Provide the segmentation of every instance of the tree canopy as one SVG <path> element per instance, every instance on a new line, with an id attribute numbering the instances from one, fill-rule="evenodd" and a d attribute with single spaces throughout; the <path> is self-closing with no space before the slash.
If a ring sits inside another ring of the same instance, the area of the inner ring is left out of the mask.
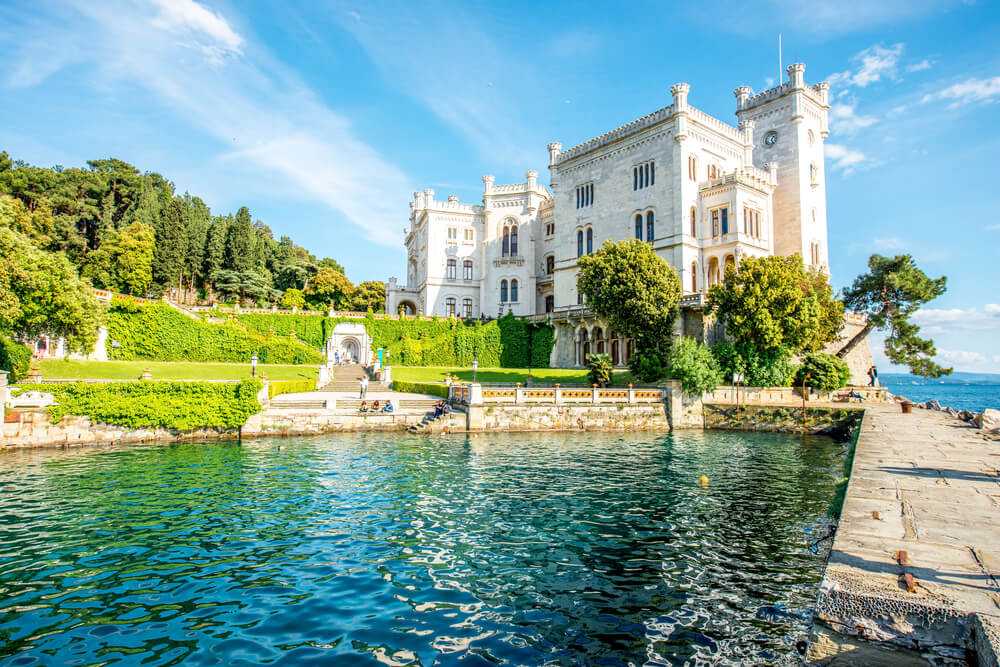
<path id="1" fill-rule="evenodd" d="M 867 324 L 836 355 L 843 358 L 874 329 L 888 331 L 885 346 L 886 355 L 894 363 L 908 366 L 913 374 L 934 378 L 951 373 L 952 369 L 940 366 L 931 359 L 937 354 L 933 341 L 918 337 L 919 327 L 908 319 L 924 304 L 943 294 L 946 290 L 947 277 L 932 279 L 919 269 L 910 255 L 906 254 L 889 258 L 874 253 L 868 261 L 869 271 L 857 277 L 851 286 L 843 291 L 843 301 L 847 308 L 867 317 Z"/>
<path id="2" fill-rule="evenodd" d="M 817 351 L 834 339 L 842 326 L 844 304 L 833 298 L 827 275 L 815 270 L 806 270 L 799 255 L 744 258 L 739 267 L 727 266 L 723 283 L 712 286 L 709 291 L 709 308 L 736 340 L 749 343 L 763 351 L 785 349 L 796 353 Z"/>
<path id="3" fill-rule="evenodd" d="M 634 239 L 620 242 L 607 241 L 596 253 L 579 258 L 578 288 L 594 314 L 606 320 L 612 330 L 636 339 L 640 347 L 662 349 L 668 346 L 674 323 L 678 313 L 678 304 L 681 294 L 681 283 L 673 267 L 653 252 L 649 244 Z"/>

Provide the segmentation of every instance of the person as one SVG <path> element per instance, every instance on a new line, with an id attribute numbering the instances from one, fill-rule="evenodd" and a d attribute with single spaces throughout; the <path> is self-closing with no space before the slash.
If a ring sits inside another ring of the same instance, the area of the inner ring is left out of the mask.
<path id="1" fill-rule="evenodd" d="M 438 418 L 443 414 L 444 406 L 444 400 L 440 400 L 435 404 L 434 419 Z"/>
<path id="2" fill-rule="evenodd" d="M 848 394 L 848 400 L 857 399 L 859 403 L 863 402 L 863 396 L 855 390 L 853 388 Z"/>
<path id="3" fill-rule="evenodd" d="M 360 395 L 359 397 L 363 399 L 366 398 L 367 391 L 368 385 L 368 380 L 367 376 L 362 376 L 360 379 Z"/>
<path id="4" fill-rule="evenodd" d="M 878 386 L 878 376 L 876 367 L 873 364 L 868 371 L 868 376 L 870 380 L 869 386 L 874 387 Z"/>
<path id="5" fill-rule="evenodd" d="M 339 362 L 340 358 L 339 351 L 335 350 L 334 355 L 334 363 L 335 365 L 339 365 L 340 361 Z"/>
<path id="6" fill-rule="evenodd" d="M 378 412 L 382 409 L 380 407 L 380 403 L 378 400 L 374 400 L 371 407 L 371 411 L 374 412 Z"/>
<path id="7" fill-rule="evenodd" d="M 392 413 L 394 412 L 394 408 L 392 404 L 391 399 L 388 399 L 382 411 L 385 413 Z"/>
<path id="8" fill-rule="evenodd" d="M 362 399 L 359 410 L 360 412 L 364 413 L 368 412 L 368 406 L 367 401 L 363 400 Z"/>
<path id="9" fill-rule="evenodd" d="M 445 416 L 451 413 L 451 408 L 450 403 L 442 401 L 443 404 L 442 409 L 442 415 Z"/>

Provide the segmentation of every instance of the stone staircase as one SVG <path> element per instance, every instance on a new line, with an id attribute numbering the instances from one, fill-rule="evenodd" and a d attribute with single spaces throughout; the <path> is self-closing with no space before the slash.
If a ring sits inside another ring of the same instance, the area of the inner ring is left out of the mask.
<path id="1" fill-rule="evenodd" d="M 357 394 L 360 388 L 359 383 L 360 378 L 368 375 L 363 366 L 357 364 L 347 365 L 335 366 L 333 372 L 333 380 L 326 385 L 318 389 L 318 391 L 325 392 L 353 392 Z M 381 385 L 370 380 L 369 386 L 369 390 L 381 389 Z"/>

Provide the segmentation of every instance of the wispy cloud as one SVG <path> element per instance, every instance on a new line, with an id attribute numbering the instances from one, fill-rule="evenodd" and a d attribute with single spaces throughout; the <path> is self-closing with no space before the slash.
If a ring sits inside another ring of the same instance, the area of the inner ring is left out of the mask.
<path id="1" fill-rule="evenodd" d="M 239 34 L 225 17 L 192 0 L 156 0 L 154 5 L 140 6 L 124 0 L 97 2 L 79 0 L 69 9 L 55 8 L 36 16 L 25 13 L 22 25 L 8 26 L 12 34 L 24 31 L 46 36 L 35 45 L 17 52 L 21 62 L 46 62 L 45 42 L 58 42 L 91 72 L 94 85 L 110 91 L 141 87 L 183 120 L 218 141 L 218 160 L 251 165 L 255 171 L 287 183 L 287 191 L 297 198 L 320 202 L 362 229 L 369 240 L 389 245 L 398 245 L 399 201 L 405 201 L 412 190 L 405 174 L 356 136 L 348 119 L 334 111 L 287 69 L 267 55 L 266 50 Z M 65 60 L 34 70 L 35 77 L 20 78 L 16 83 L 33 86 L 65 65 Z M 0 28 L 0 38 L 9 37 L 5 28 Z"/>
<path id="2" fill-rule="evenodd" d="M 903 44 L 899 43 L 890 46 L 874 45 L 858 53 L 852 58 L 852 62 L 856 63 L 855 67 L 829 76 L 830 85 L 838 85 L 864 87 L 884 79 L 893 79 L 897 78 L 899 59 L 903 51 Z"/>
<path id="3" fill-rule="evenodd" d="M 856 134 L 860 130 L 869 127 L 877 122 L 877 118 L 873 116 L 858 114 L 855 112 L 856 104 L 842 103 L 833 103 L 829 111 L 829 121 L 831 128 L 834 132 L 850 135 Z"/>
<path id="4" fill-rule="evenodd" d="M 914 322 L 922 327 L 922 331 L 930 335 L 935 335 L 960 332 L 981 331 L 996 331 L 1000 336 L 1000 304 L 989 303 L 980 308 L 958 309 L 942 309 L 922 308 L 915 313 L 912 318 Z"/>
<path id="5" fill-rule="evenodd" d="M 847 175 L 859 168 L 867 166 L 872 162 L 871 158 L 861 151 L 849 148 L 839 144 L 826 143 L 825 146 L 825 155 L 831 162 L 831 168 L 842 171 Z"/>
<path id="6" fill-rule="evenodd" d="M 984 229 L 987 231 L 1000 231 L 1000 224 L 993 224 L 986 226 Z"/>
<path id="7" fill-rule="evenodd" d="M 925 59 L 919 62 L 911 64 L 905 67 L 906 72 L 917 72 L 929 69 L 933 66 L 933 62 L 928 59 Z"/>
<path id="8" fill-rule="evenodd" d="M 920 102 L 924 104 L 938 100 L 951 101 L 947 108 L 952 109 L 971 103 L 995 101 L 1000 95 L 1000 76 L 989 78 L 971 78 L 944 88 L 938 91 L 924 95 Z"/>
<path id="9" fill-rule="evenodd" d="M 885 238 L 877 238 L 873 239 L 872 245 L 879 250 L 898 250 L 903 248 L 905 244 L 901 238 L 895 237 L 889 237 Z"/>

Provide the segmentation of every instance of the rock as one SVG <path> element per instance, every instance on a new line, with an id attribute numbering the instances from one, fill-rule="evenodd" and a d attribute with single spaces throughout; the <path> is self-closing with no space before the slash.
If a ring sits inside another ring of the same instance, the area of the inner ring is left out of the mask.
<path id="1" fill-rule="evenodd" d="M 1000 432 L 1000 411 L 993 409 L 985 409 L 977 421 L 977 425 L 983 430 L 987 432 Z"/>
<path id="2" fill-rule="evenodd" d="M 967 410 L 963 409 L 963 410 L 959 411 L 957 416 L 960 420 L 968 422 L 972 421 L 974 417 L 973 413 Z"/>
<path id="3" fill-rule="evenodd" d="M 958 412 L 953 409 L 954 408 L 948 407 L 944 407 L 943 410 L 945 412 L 951 416 L 956 417 L 958 416 Z"/>
<path id="4" fill-rule="evenodd" d="M 936 410 L 940 411 L 942 408 L 941 404 L 936 400 L 932 400 L 925 403 L 925 407 L 928 409 Z"/>

